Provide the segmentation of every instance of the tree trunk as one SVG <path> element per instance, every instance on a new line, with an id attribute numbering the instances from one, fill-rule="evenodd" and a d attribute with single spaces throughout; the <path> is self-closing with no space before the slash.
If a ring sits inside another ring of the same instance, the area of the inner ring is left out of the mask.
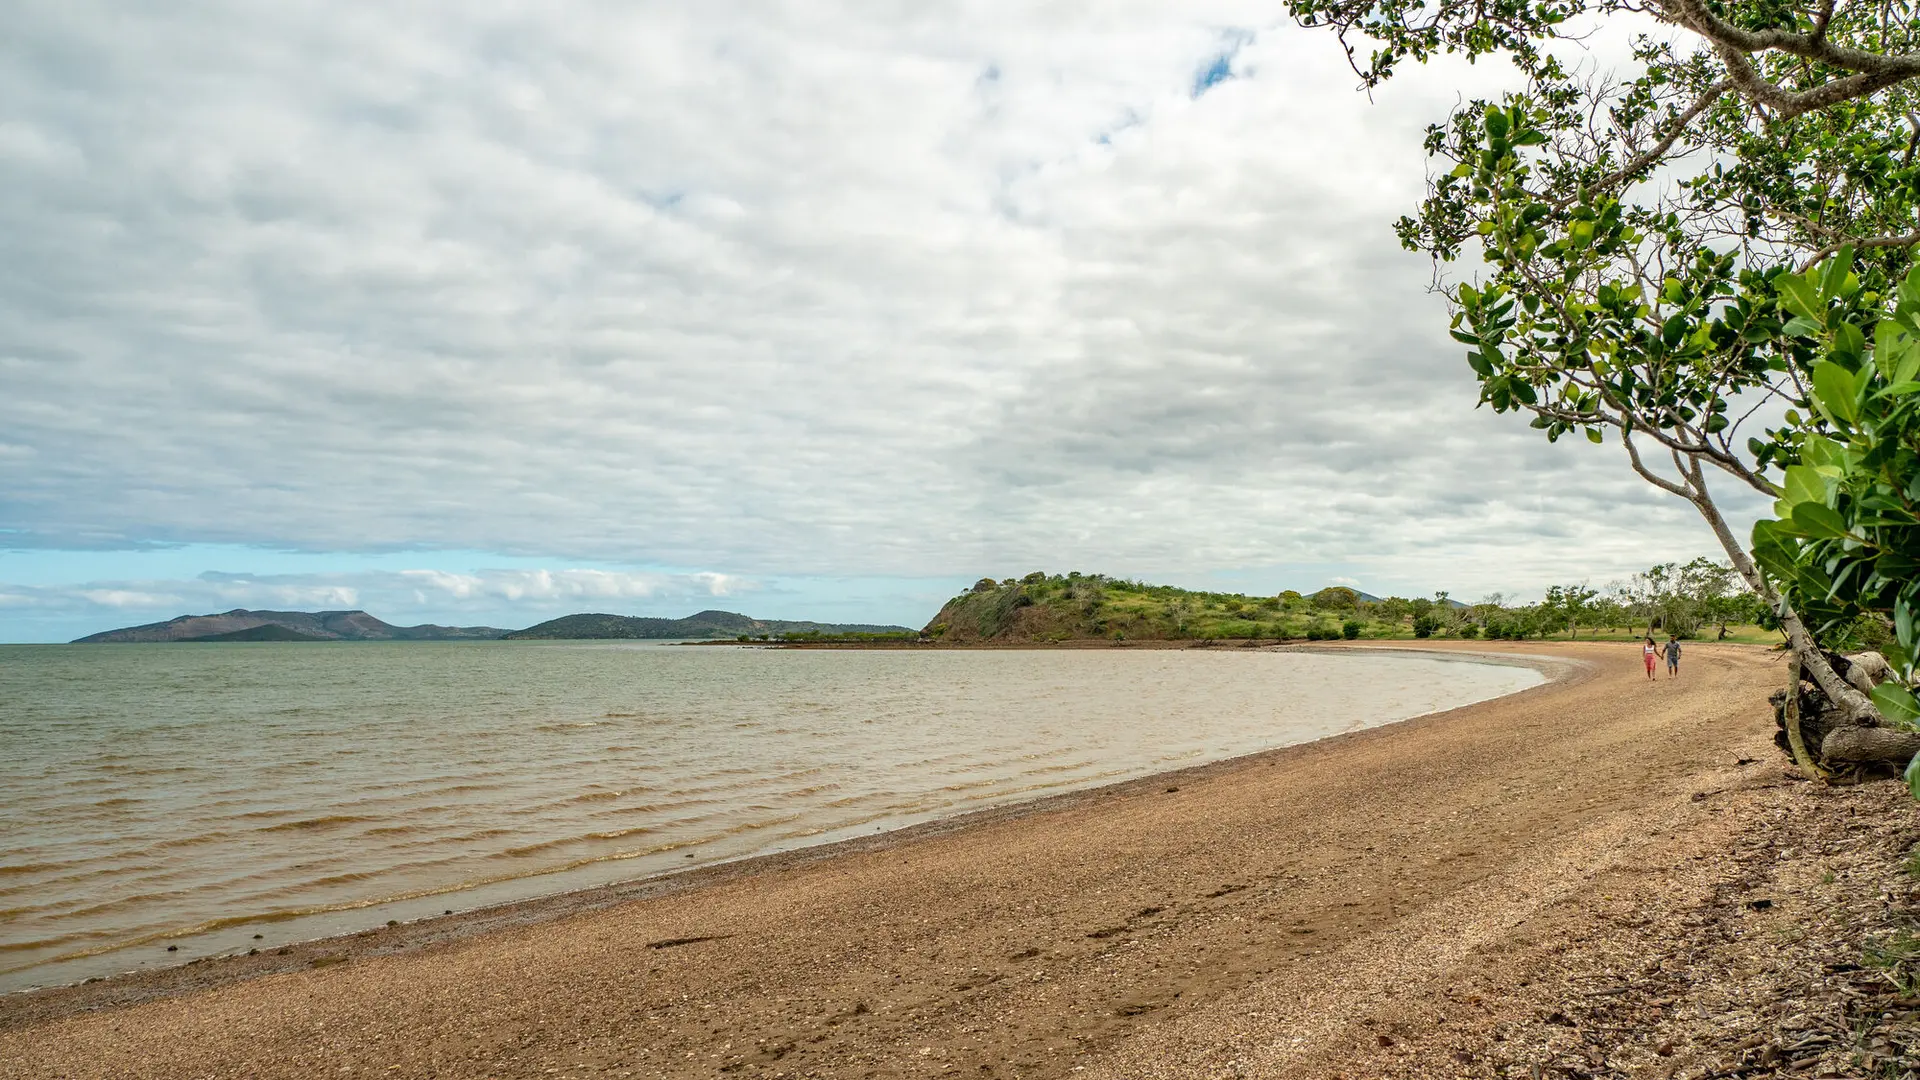
<path id="1" fill-rule="evenodd" d="M 1808 780 L 1823 780 L 1826 774 L 1813 760 L 1807 749 L 1801 724 L 1800 700 L 1801 664 L 1797 654 L 1791 659 L 1788 691 L 1785 696 L 1783 724 L 1793 758 Z"/>
<path id="2" fill-rule="evenodd" d="M 1852 726 L 1835 728 L 1826 735 L 1821 747 L 1821 755 L 1824 761 L 1850 764 L 1886 762 L 1904 764 L 1920 752 L 1920 732 L 1897 731 L 1885 728 Z"/>
<path id="3" fill-rule="evenodd" d="M 1879 712 L 1868 697 L 1847 683 L 1831 666 L 1806 627 L 1785 597 L 1778 595 L 1730 529 L 1709 496 L 1702 490 L 1699 497 L 1690 500 L 1708 522 L 1737 571 L 1755 592 L 1772 606 L 1778 615 L 1792 651 L 1814 681 L 1840 711 L 1847 724 L 1875 726 L 1882 722 Z"/>

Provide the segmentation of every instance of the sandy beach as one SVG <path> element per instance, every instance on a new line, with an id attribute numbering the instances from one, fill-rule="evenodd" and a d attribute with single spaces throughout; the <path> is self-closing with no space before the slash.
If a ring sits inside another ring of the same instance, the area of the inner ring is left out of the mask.
<path id="1" fill-rule="evenodd" d="M 1647 1075 L 1700 1075 L 1718 1048 L 1675 1026 L 1691 994 L 1733 994 L 1760 969 L 1729 951 L 1792 913 L 1794 891 L 1851 857 L 1855 876 L 1874 873 L 1873 843 L 1834 854 L 1802 836 L 1797 857 L 1766 832 L 1811 799 L 1831 817 L 1886 803 L 1874 845 L 1907 843 L 1913 815 L 1886 792 L 1828 793 L 1788 779 L 1772 746 L 1766 693 L 1783 679 L 1783 662 L 1758 647 L 1691 645 L 1682 680 L 1646 682 L 1635 645 L 1531 642 L 1424 646 L 1541 658 L 1553 681 L 1510 697 L 1346 736 L 848 844 L 127 979 L 0 998 L 0 1077 L 1043 1076 L 1129 1077 L 1521 1075 L 1598 1028 L 1569 996 L 1626 984 L 1593 1008 L 1664 1002 L 1618 1029 L 1603 1052 L 1649 1062 Z M 1717 944 L 1703 952 L 1688 935 L 1711 924 Z"/>

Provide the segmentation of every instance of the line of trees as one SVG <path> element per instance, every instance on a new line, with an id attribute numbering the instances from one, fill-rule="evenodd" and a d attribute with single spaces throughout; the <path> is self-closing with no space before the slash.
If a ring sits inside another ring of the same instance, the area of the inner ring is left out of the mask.
<path id="1" fill-rule="evenodd" d="M 1582 632 L 1672 633 L 1683 638 L 1725 638 L 1730 627 L 1752 624 L 1775 630 L 1779 624 L 1765 601 L 1751 591 L 1731 566 L 1701 556 L 1687 563 L 1664 562 L 1598 589 L 1585 582 L 1551 586 L 1538 603 L 1516 603 L 1500 592 L 1472 604 L 1457 603 L 1443 590 L 1432 597 L 1364 599 L 1353 590 L 1336 586 L 1308 596 L 1289 591 L 1276 597 L 1282 610 L 1338 613 L 1347 612 L 1388 625 L 1411 624 L 1414 635 L 1509 638 L 1561 636 L 1577 639 Z"/>

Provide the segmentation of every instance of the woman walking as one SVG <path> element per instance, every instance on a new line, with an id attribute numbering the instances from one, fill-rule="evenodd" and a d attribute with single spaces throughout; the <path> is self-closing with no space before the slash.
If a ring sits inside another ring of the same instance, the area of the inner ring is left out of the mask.
<path id="1" fill-rule="evenodd" d="M 1643 645 L 1643 656 L 1646 675 L 1647 679 L 1652 680 L 1656 679 L 1656 661 L 1658 654 L 1658 649 L 1654 637 L 1650 634 L 1645 637 Z"/>

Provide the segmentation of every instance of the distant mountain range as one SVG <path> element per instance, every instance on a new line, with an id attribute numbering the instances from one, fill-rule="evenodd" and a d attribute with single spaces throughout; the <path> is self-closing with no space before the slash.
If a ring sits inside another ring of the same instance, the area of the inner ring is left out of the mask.
<path id="1" fill-rule="evenodd" d="M 807 621 L 760 620 L 736 613 L 716 610 L 706 610 L 682 619 L 623 616 L 607 614 L 579 614 L 566 616 L 503 635 L 509 639 L 706 639 L 816 632 L 829 635 L 856 633 L 911 633 L 910 628 L 890 625 L 822 623 Z"/>
<path id="2" fill-rule="evenodd" d="M 113 643 L 202 641 L 475 640 L 498 639 L 508 631 L 490 627 L 452 627 L 427 624 L 409 627 L 393 626 L 363 611 L 288 612 L 235 609 L 224 613 L 183 616 L 164 622 L 107 631 L 78 639 L 76 643 Z M 265 627 L 278 627 L 294 636 L 280 634 Z"/>
<path id="3" fill-rule="evenodd" d="M 218 614 L 182 616 L 168 621 L 112 630 L 77 639 L 76 643 L 195 642 L 406 641 L 525 639 L 706 639 L 816 632 L 829 635 L 852 633 L 911 633 L 906 627 L 863 624 L 835 624 L 806 621 L 760 620 L 732 612 L 709 610 L 681 619 L 672 619 L 596 614 L 573 614 L 515 632 L 493 627 L 393 626 L 363 611 L 293 612 L 234 610 Z"/>

